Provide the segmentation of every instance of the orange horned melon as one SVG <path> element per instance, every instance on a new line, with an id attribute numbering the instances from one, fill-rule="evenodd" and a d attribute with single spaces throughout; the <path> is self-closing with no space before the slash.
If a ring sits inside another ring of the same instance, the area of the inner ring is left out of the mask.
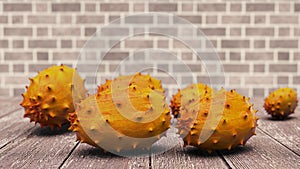
<path id="1" fill-rule="evenodd" d="M 50 126 L 51 128 L 58 127 L 68 122 L 68 113 L 75 111 L 73 99 L 75 103 L 78 102 L 86 97 L 86 90 L 84 86 L 84 82 L 76 71 L 75 69 L 68 67 L 64 65 L 58 66 L 53 66 L 42 71 L 38 73 L 38 75 L 33 78 L 29 78 L 31 83 L 28 88 L 26 85 L 27 91 L 22 94 L 23 100 L 20 105 L 24 107 L 25 111 L 24 117 L 30 118 L 30 121 L 34 121 L 35 123 L 39 123 L 41 127 L 46 126 Z"/>

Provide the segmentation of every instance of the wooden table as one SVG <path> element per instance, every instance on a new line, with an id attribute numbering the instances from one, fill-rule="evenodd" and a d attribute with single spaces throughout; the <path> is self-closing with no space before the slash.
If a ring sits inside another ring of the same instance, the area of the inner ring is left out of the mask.
<path id="1" fill-rule="evenodd" d="M 275 121 L 268 118 L 263 110 L 262 105 L 263 98 L 254 99 L 256 109 L 260 109 L 258 115 L 260 119 L 258 123 L 257 135 L 252 137 L 247 143 L 245 147 L 239 147 L 231 151 L 219 151 L 209 154 L 203 151 L 190 147 L 183 148 L 181 141 L 178 141 L 178 145 L 174 148 L 160 155 L 152 155 L 149 157 L 137 157 L 131 158 L 119 157 L 102 151 L 85 144 L 81 144 L 75 141 L 75 134 L 67 131 L 68 126 L 64 126 L 60 131 L 52 131 L 48 128 L 41 128 L 37 125 L 30 123 L 28 118 L 23 118 L 24 110 L 18 105 L 22 98 L 0 98 L 0 168 L 75 168 L 139 168 L 240 168 L 250 168 L 265 169 L 269 168 L 288 169 L 300 169 L 300 107 L 288 120 L 282 121 Z"/>

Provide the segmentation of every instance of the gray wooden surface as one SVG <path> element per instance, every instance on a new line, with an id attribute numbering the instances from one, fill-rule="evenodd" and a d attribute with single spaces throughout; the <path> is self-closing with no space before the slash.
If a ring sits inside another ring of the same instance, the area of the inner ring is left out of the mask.
<path id="1" fill-rule="evenodd" d="M 148 157 L 130 157 L 132 158 L 120 157 L 107 153 L 86 144 L 81 144 L 75 141 L 75 134 L 67 131 L 67 125 L 58 131 L 53 131 L 47 127 L 42 128 L 29 122 L 28 118 L 23 118 L 24 111 L 19 105 L 21 98 L 0 98 L 0 168 L 79 168 L 115 168 L 119 169 L 126 168 L 224 168 L 262 168 L 295 169 L 300 168 L 300 105 L 295 114 L 285 121 L 275 121 L 269 118 L 264 111 L 262 106 L 263 102 L 262 98 L 251 100 L 259 110 L 258 115 L 260 118 L 256 136 L 252 137 L 247 143 L 245 147 L 239 147 L 230 151 L 217 151 L 210 154 L 204 151 L 191 147 L 183 147 L 183 143 L 180 139 L 175 138 L 170 142 L 160 142 L 156 147 L 165 147 L 176 146 L 163 153 L 157 154 L 153 153 Z"/>

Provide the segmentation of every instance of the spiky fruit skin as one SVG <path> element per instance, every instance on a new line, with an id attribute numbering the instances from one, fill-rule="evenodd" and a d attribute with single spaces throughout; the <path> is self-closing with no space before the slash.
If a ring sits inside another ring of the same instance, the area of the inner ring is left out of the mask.
<path id="1" fill-rule="evenodd" d="M 84 80 L 80 78 L 79 74 L 77 73 L 75 69 L 68 67 L 64 65 L 58 66 L 53 66 L 42 71 L 38 73 L 38 75 L 33 78 L 29 78 L 30 80 L 30 84 L 28 88 L 26 85 L 27 91 L 22 94 L 23 100 L 20 105 L 24 107 L 25 111 L 24 117 L 29 117 L 31 122 L 39 123 L 41 127 L 45 126 L 49 126 L 52 128 L 58 127 L 59 129 L 63 124 L 68 123 L 68 113 L 75 111 L 74 104 L 79 102 L 85 98 L 87 91 L 84 86 Z"/>
<path id="2" fill-rule="evenodd" d="M 280 88 L 275 91 L 274 91 L 266 98 L 265 99 L 264 103 L 264 107 L 267 113 L 271 115 L 273 119 L 283 119 L 287 118 L 290 114 L 294 113 L 296 106 L 297 108 L 298 100 L 296 91 L 290 88 Z"/>
<path id="3" fill-rule="evenodd" d="M 189 87 L 181 91 L 181 102 L 180 115 L 178 119 L 178 125 L 179 133 L 183 139 L 185 145 L 191 145 L 208 151 L 228 149 L 229 150 L 239 145 L 244 145 L 251 136 L 255 134 L 255 130 L 257 123 L 256 110 L 253 109 L 253 105 L 249 103 L 249 99 L 239 94 L 235 90 L 227 91 L 223 89 L 217 92 L 211 89 L 208 91 L 206 88 L 205 92 L 198 92 L 199 95 L 195 95 L 194 92 L 186 92 L 184 91 L 194 89 Z M 205 85 L 199 84 L 197 86 L 203 86 Z M 186 102 L 185 100 L 195 100 Z"/>
<path id="4" fill-rule="evenodd" d="M 109 151 L 113 150 L 117 152 L 135 149 L 149 149 L 153 143 L 159 139 L 170 126 L 170 122 L 171 118 L 170 111 L 165 100 L 164 90 L 161 85 L 160 81 L 147 75 L 142 75 L 139 73 L 129 76 L 120 76 L 113 80 L 107 80 L 105 84 L 99 86 L 97 94 L 90 96 L 79 104 L 79 105 L 75 112 L 70 114 L 71 126 L 69 129 L 77 133 L 77 139 L 93 146 Z M 101 146 L 103 145 L 109 145 L 109 147 Z"/>

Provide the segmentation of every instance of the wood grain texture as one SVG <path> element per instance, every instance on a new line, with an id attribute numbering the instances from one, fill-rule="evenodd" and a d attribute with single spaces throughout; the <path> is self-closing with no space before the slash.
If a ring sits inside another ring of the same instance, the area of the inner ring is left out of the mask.
<path id="1" fill-rule="evenodd" d="M 74 134 L 66 130 L 68 126 L 64 126 L 60 131 L 53 132 L 49 127 L 43 128 L 35 127 L 31 130 L 30 134 L 23 138 L 19 137 L 14 140 L 11 143 L 0 150 L 0 168 L 48 168 L 58 168 L 59 166 L 68 155 L 76 143 Z M 19 130 L 23 130 L 21 127 Z"/>
<path id="2" fill-rule="evenodd" d="M 120 157 L 109 153 L 105 153 L 101 149 L 95 148 L 89 145 L 85 144 L 80 144 L 74 151 L 71 155 L 65 162 L 62 166 L 61 168 L 70 168 L 74 169 L 91 168 L 99 168 L 112 169 L 133 168 L 149 168 L 149 158 L 145 157 L 138 157 L 130 158 Z"/>
<path id="3" fill-rule="evenodd" d="M 159 141 L 162 143 L 157 143 L 159 144 L 153 146 L 154 148 L 158 148 L 162 149 L 176 145 L 175 147 L 164 153 L 155 155 L 154 153 L 151 158 L 152 167 L 156 169 L 156 168 L 160 169 L 167 168 L 202 168 L 217 168 L 219 169 L 224 168 L 228 168 L 226 164 L 219 155 L 214 152 L 210 155 L 208 152 L 191 147 L 183 147 L 183 142 L 180 138 L 175 138 L 175 130 L 171 130 L 169 134 L 174 136 L 174 138 L 170 139 L 166 139 L 166 141 Z"/>
<path id="4" fill-rule="evenodd" d="M 230 151 L 221 151 L 221 153 L 232 168 L 247 168 L 252 169 L 273 168 L 280 168 L 291 169 L 300 168 L 300 157 L 292 152 L 288 149 L 279 143 L 275 141 L 267 135 L 263 133 L 259 130 L 257 130 L 257 135 L 252 137 L 247 143 L 245 147 L 238 147 Z"/>
<path id="5" fill-rule="evenodd" d="M 257 127 L 259 128 L 268 135 L 287 147 L 300 156 L 300 106 L 296 109 L 295 113 L 290 115 L 288 119 L 284 120 L 275 120 L 270 117 L 265 111 L 263 107 L 263 98 L 256 98 L 255 100 L 254 98 L 255 108 L 259 110 L 258 114 L 257 114 L 260 119 L 258 122 L 259 126 Z"/>

